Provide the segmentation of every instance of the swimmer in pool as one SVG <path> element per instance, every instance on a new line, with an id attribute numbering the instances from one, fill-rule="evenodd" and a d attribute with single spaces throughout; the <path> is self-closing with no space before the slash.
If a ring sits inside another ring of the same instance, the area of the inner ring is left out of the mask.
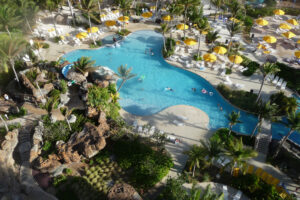
<path id="1" fill-rule="evenodd" d="M 195 92 L 196 92 L 196 88 L 192 88 L 192 91 Z"/>
<path id="2" fill-rule="evenodd" d="M 168 87 L 166 87 L 165 90 L 168 90 L 173 92 L 174 90 L 172 88 Z"/>

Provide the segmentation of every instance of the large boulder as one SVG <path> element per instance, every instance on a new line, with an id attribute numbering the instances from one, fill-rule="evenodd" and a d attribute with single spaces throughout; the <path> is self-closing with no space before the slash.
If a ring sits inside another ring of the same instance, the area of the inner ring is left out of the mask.
<path id="1" fill-rule="evenodd" d="M 17 107 L 16 103 L 10 100 L 6 101 L 7 100 L 0 99 L 0 112 L 4 113 L 8 113 L 7 114 L 11 112 L 11 111 L 15 111 L 16 106 Z"/>
<path id="2" fill-rule="evenodd" d="M 86 81 L 86 78 L 83 74 L 75 72 L 74 69 L 70 69 L 67 74 L 67 78 L 70 80 L 72 80 L 76 82 L 77 83 L 81 83 Z"/>
<path id="3" fill-rule="evenodd" d="M 128 184 L 124 183 L 118 183 L 120 184 L 116 184 L 109 190 L 108 195 L 108 200 L 143 200 L 133 187 Z"/>
<path id="4" fill-rule="evenodd" d="M 110 83 L 114 83 L 118 80 L 118 76 L 113 72 L 115 71 L 113 71 L 107 67 L 105 67 L 101 66 L 103 67 L 98 67 L 98 69 L 90 73 L 90 75 L 93 81 L 95 82 L 96 80 L 101 81 L 108 81 Z"/>

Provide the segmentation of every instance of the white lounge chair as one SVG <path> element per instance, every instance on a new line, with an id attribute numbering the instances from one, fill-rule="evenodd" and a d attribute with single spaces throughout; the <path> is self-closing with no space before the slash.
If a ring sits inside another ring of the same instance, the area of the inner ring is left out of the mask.
<path id="1" fill-rule="evenodd" d="M 155 131 L 155 126 L 153 126 L 150 128 L 149 135 L 153 135 Z"/>
<path id="2" fill-rule="evenodd" d="M 240 72 L 244 72 L 244 71 L 248 70 L 248 67 L 246 67 L 241 70 L 240 71 Z"/>
<path id="3" fill-rule="evenodd" d="M 223 77 L 226 75 L 226 69 L 223 69 L 223 70 L 220 75 Z"/>
<path id="4" fill-rule="evenodd" d="M 138 123 L 136 119 L 133 123 L 133 128 L 136 129 L 138 125 Z"/>
<path id="5" fill-rule="evenodd" d="M 279 77 L 277 75 L 272 82 L 273 84 L 277 84 L 277 83 L 279 79 Z"/>
<path id="6" fill-rule="evenodd" d="M 278 87 L 280 87 L 282 84 L 284 80 L 281 78 L 280 78 L 276 85 Z"/>
<path id="7" fill-rule="evenodd" d="M 286 88 L 287 83 L 288 82 L 284 81 L 281 86 L 280 89 L 283 90 Z"/>
<path id="8" fill-rule="evenodd" d="M 232 85 L 232 81 L 230 80 L 229 76 L 225 76 L 226 81 L 223 83 L 227 85 Z"/>
<path id="9" fill-rule="evenodd" d="M 148 134 L 149 130 L 149 128 L 145 127 L 143 131 L 144 134 Z"/>
<path id="10" fill-rule="evenodd" d="M 225 185 L 223 185 L 223 186 L 222 190 L 223 188 L 224 200 L 228 200 L 229 193 L 228 192 L 228 187 Z"/>
<path id="11" fill-rule="evenodd" d="M 240 200 L 242 195 L 242 192 L 239 190 L 235 195 L 233 198 L 233 200 Z"/>
<path id="12" fill-rule="evenodd" d="M 138 133 L 142 133 L 143 132 L 143 128 L 144 127 L 140 126 L 138 128 Z"/>
<path id="13" fill-rule="evenodd" d="M 275 75 L 274 74 L 270 74 L 267 78 L 267 81 L 271 82 L 274 78 Z"/>

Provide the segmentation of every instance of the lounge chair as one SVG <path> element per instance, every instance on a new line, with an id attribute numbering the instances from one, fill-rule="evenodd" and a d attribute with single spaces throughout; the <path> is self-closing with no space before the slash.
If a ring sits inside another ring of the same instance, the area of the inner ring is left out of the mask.
<path id="1" fill-rule="evenodd" d="M 275 75 L 274 74 L 270 74 L 267 78 L 267 81 L 271 82 L 274 78 Z"/>
<path id="2" fill-rule="evenodd" d="M 223 188 L 224 200 L 228 200 L 229 195 L 228 191 L 228 187 L 225 185 L 223 185 L 223 186 L 222 190 Z"/>
<path id="3" fill-rule="evenodd" d="M 226 69 L 223 69 L 223 70 L 220 75 L 223 77 L 226 75 Z"/>
<path id="4" fill-rule="evenodd" d="M 167 135 L 166 137 L 169 141 L 174 142 L 175 142 L 176 138 L 175 136 L 171 135 Z"/>
<path id="5" fill-rule="evenodd" d="M 29 54 L 25 54 L 25 55 L 22 59 L 24 60 L 22 61 L 29 62 L 31 61 L 29 56 L 27 55 Z"/>
<path id="6" fill-rule="evenodd" d="M 279 79 L 279 77 L 277 75 L 272 82 L 273 84 L 277 84 L 277 83 Z"/>
<path id="7" fill-rule="evenodd" d="M 140 126 L 138 128 L 138 133 L 142 133 L 143 132 L 143 128 L 144 127 Z"/>
<path id="8" fill-rule="evenodd" d="M 225 76 L 226 81 L 223 83 L 227 85 L 232 85 L 232 81 L 230 80 L 229 76 Z"/>
<path id="9" fill-rule="evenodd" d="M 242 195 L 242 192 L 240 190 L 233 196 L 233 200 L 240 200 Z"/>
<path id="10" fill-rule="evenodd" d="M 155 126 L 153 126 L 150 128 L 149 135 L 153 135 L 155 131 Z"/>
<path id="11" fill-rule="evenodd" d="M 136 129 L 138 125 L 138 123 L 136 119 L 133 123 L 133 128 Z"/>
<path id="12" fill-rule="evenodd" d="M 148 126 L 147 128 L 146 126 L 143 131 L 144 134 L 148 134 L 149 130 Z"/>
<path id="13" fill-rule="evenodd" d="M 244 71 L 248 70 L 248 67 L 246 67 L 241 70 L 240 71 L 240 72 L 244 72 Z"/>
<path id="14" fill-rule="evenodd" d="M 282 84 L 284 80 L 281 78 L 280 78 L 276 85 L 276 86 L 280 87 Z"/>
<path id="15" fill-rule="evenodd" d="M 280 182 L 280 180 L 276 178 L 273 178 L 272 182 L 271 183 L 272 185 L 277 186 Z"/>
<path id="16" fill-rule="evenodd" d="M 281 86 L 280 89 L 283 90 L 286 88 L 287 83 L 288 82 L 284 81 Z"/>

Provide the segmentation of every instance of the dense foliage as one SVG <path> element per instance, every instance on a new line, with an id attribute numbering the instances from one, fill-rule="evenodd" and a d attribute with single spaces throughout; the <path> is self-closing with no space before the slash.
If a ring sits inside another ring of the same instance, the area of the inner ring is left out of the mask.
<path id="1" fill-rule="evenodd" d="M 299 80 L 300 74 L 300 69 L 296 69 L 288 66 L 288 65 L 281 63 L 276 63 L 280 70 L 276 75 L 282 78 L 286 81 L 287 81 L 287 87 L 296 91 L 299 93 L 300 93 L 300 78 Z"/>
<path id="2" fill-rule="evenodd" d="M 271 95 L 270 100 L 273 105 L 273 103 L 276 104 L 278 106 L 276 114 L 278 116 L 287 115 L 296 111 L 298 107 L 297 99 L 293 97 L 287 97 L 283 92 L 279 92 L 275 94 L 273 94 Z"/>
<path id="3" fill-rule="evenodd" d="M 217 89 L 222 95 L 226 99 L 232 104 L 240 108 L 250 112 L 256 112 L 256 104 L 252 103 L 256 101 L 257 95 L 253 93 L 252 93 L 242 90 L 233 90 L 227 86 L 221 83 L 217 87 Z"/>
<path id="4" fill-rule="evenodd" d="M 125 140 L 121 139 L 116 141 L 113 146 L 113 153 L 117 156 L 117 160 L 120 165 L 123 169 L 132 169 L 132 175 L 131 180 L 133 184 L 143 188 L 147 188 L 153 186 L 163 178 L 167 174 L 169 170 L 173 165 L 171 157 L 165 153 L 161 152 L 154 151 L 150 146 L 142 143 L 138 139 L 132 140 L 134 141 L 129 140 Z"/>
<path id="5" fill-rule="evenodd" d="M 259 63 L 256 62 L 251 60 L 248 58 L 242 55 L 241 57 L 243 58 L 243 62 L 241 64 L 242 66 L 247 67 L 249 68 L 242 73 L 245 76 L 250 76 L 254 74 L 259 67 L 260 66 Z"/>
<path id="6" fill-rule="evenodd" d="M 174 54 L 175 47 L 176 43 L 174 39 L 170 38 L 167 38 L 166 41 L 166 47 L 167 51 L 163 50 L 163 55 L 165 58 L 169 57 Z"/>

